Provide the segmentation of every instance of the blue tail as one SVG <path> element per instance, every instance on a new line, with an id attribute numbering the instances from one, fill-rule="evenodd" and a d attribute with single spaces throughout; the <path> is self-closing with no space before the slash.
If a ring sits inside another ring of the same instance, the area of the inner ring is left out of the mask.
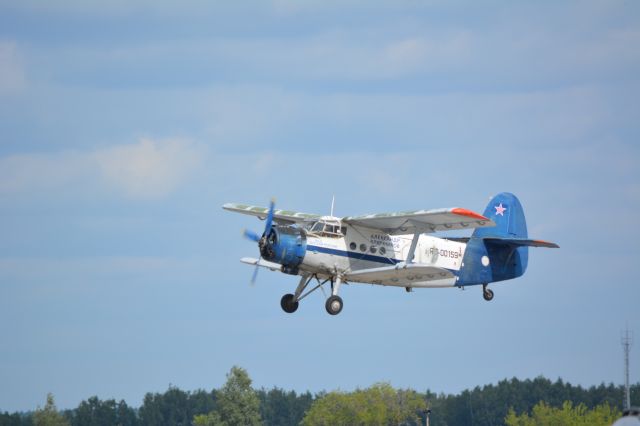
<path id="1" fill-rule="evenodd" d="M 515 195 L 505 192 L 497 195 L 491 199 L 485 210 L 483 215 L 496 223 L 496 227 L 477 228 L 472 235 L 468 243 L 463 262 L 465 266 L 460 272 L 459 285 L 483 284 L 516 278 L 524 274 L 528 264 L 528 247 L 536 243 L 528 239 L 526 222 L 522 206 Z"/>
<path id="2" fill-rule="evenodd" d="M 523 209 L 517 197 L 513 194 L 504 192 L 497 195 L 492 198 L 486 208 L 483 215 L 491 219 L 496 223 L 496 227 L 477 228 L 471 237 L 478 238 L 489 238 L 524 239 L 528 239 L 526 222 Z"/>

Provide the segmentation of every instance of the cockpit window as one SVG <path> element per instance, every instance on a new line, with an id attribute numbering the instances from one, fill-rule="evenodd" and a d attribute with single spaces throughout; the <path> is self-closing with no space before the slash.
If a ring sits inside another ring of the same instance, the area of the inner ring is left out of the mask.
<path id="1" fill-rule="evenodd" d="M 309 232 L 316 234 L 322 237 L 336 238 L 340 238 L 344 236 L 344 233 L 345 227 L 341 227 L 339 224 L 333 223 L 329 223 L 318 221 L 309 228 Z"/>

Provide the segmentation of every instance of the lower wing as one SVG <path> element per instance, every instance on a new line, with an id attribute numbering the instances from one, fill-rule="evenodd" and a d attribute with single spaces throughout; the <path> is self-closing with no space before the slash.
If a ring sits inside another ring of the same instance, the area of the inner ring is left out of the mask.
<path id="1" fill-rule="evenodd" d="M 383 285 L 405 287 L 426 287 L 431 282 L 445 280 L 455 280 L 455 275 L 447 269 L 416 263 L 407 264 L 401 263 L 396 265 L 385 267 L 366 269 L 348 273 L 344 277 L 346 281 L 369 283 Z"/>

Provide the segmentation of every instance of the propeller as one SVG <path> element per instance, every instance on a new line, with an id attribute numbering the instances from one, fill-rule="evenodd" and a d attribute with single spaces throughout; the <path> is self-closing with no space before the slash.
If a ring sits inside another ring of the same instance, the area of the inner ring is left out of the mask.
<path id="1" fill-rule="evenodd" d="M 256 233 L 250 230 L 245 229 L 243 232 L 243 236 L 248 239 L 257 243 L 260 239 L 260 236 Z"/>
<path id="2" fill-rule="evenodd" d="M 261 237 L 256 233 L 250 230 L 245 229 L 243 232 L 244 237 L 250 240 L 258 243 L 260 248 L 265 244 L 273 223 L 273 219 L 275 208 L 275 199 L 271 198 L 270 204 L 267 216 L 265 220 L 265 229 Z M 256 263 L 256 267 L 253 273 L 251 281 L 252 286 L 255 283 L 259 267 Z M 259 259 L 262 257 L 261 253 Z"/>

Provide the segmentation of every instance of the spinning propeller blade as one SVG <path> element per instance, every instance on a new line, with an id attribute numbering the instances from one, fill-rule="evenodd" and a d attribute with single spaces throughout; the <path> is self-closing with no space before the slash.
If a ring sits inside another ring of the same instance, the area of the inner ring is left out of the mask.
<path id="1" fill-rule="evenodd" d="M 248 239 L 257 243 L 259 243 L 263 236 L 265 241 L 271 229 L 273 223 L 273 219 L 275 208 L 275 199 L 272 198 L 270 204 L 269 210 L 267 215 L 265 219 L 265 229 L 261 237 L 256 233 L 250 230 L 245 229 L 243 232 L 243 236 Z M 250 283 L 254 286 L 257 276 L 259 267 L 257 264 L 252 276 Z"/>
<path id="2" fill-rule="evenodd" d="M 257 264 L 256 266 L 253 273 L 250 283 L 252 285 L 254 285 L 256 280 L 259 268 L 259 267 Z"/>
<path id="3" fill-rule="evenodd" d="M 265 225 L 265 230 L 263 235 L 267 235 L 271 228 L 273 221 L 274 212 L 275 208 L 275 200 L 273 197 L 270 202 L 270 205 L 268 214 L 266 218 Z"/>
<path id="4" fill-rule="evenodd" d="M 243 232 L 243 236 L 248 239 L 252 241 L 257 242 L 260 240 L 260 236 L 256 233 L 250 230 L 245 229 Z"/>

